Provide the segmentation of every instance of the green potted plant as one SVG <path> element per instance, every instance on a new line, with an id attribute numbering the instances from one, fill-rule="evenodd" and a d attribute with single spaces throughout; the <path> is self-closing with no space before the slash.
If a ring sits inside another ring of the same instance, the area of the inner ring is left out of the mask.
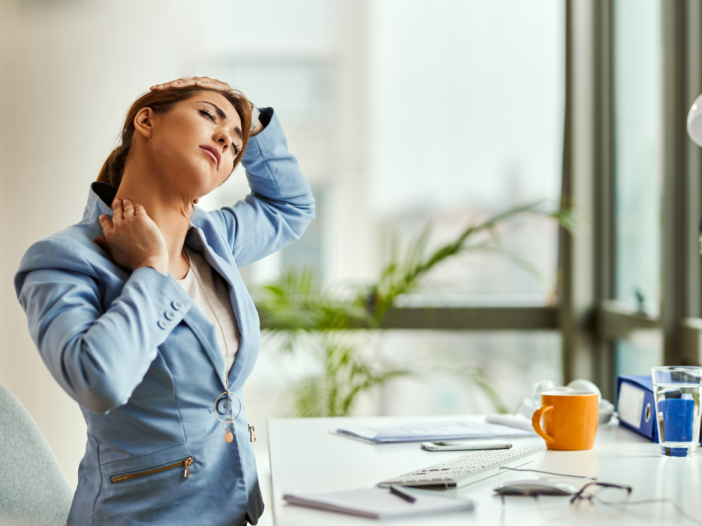
<path id="1" fill-rule="evenodd" d="M 285 353 L 309 352 L 319 363 L 321 372 L 309 376 L 293 386 L 290 401 L 292 415 L 302 417 L 343 416 L 350 415 L 360 395 L 400 377 L 420 377 L 439 372 L 445 372 L 440 364 L 418 367 L 400 367 L 378 359 L 369 359 L 384 319 L 399 297 L 419 289 L 428 272 L 449 259 L 468 252 L 498 251 L 533 272 L 530 264 L 501 249 L 496 229 L 505 223 L 532 215 L 550 217 L 570 231 L 574 226 L 574 214 L 570 208 L 550 208 L 542 202 L 515 207 L 465 228 L 455 239 L 432 250 L 427 248 L 431 230 L 429 226 L 401 254 L 395 243 L 389 260 L 383 267 L 377 280 L 351 294 L 333 287 L 325 287 L 319 274 L 309 269 L 288 269 L 275 281 L 260 288 L 255 298 L 265 333 Z M 497 412 L 505 412 L 505 407 L 492 382 L 479 367 L 451 367 L 451 373 L 458 375 L 482 391 L 493 404 Z"/>

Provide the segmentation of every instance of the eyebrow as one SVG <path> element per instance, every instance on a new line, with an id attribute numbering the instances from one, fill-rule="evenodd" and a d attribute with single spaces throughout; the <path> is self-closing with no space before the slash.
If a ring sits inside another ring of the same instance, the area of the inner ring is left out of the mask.
<path id="1" fill-rule="evenodd" d="M 208 101 L 198 101 L 200 102 L 208 104 L 214 107 L 217 113 L 220 118 L 225 120 L 227 119 L 227 115 L 220 107 L 215 104 Z M 243 139 L 243 135 L 241 129 L 238 127 L 234 127 L 234 131 L 238 134 L 239 138 Z"/>

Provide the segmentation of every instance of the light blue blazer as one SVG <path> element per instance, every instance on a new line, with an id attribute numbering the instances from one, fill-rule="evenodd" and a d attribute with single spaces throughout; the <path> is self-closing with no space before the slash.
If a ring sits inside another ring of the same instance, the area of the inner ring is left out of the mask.
<path id="1" fill-rule="evenodd" d="M 68 520 L 70 526 L 105 525 L 240 525 L 246 520 L 255 525 L 263 510 L 245 408 L 234 424 L 234 442 L 225 443 L 223 426 L 215 416 L 214 399 L 225 390 L 225 362 L 213 326 L 171 275 L 165 276 L 150 267 L 130 272 L 120 267 L 92 240 L 102 232 L 97 220 L 100 214 L 111 216 L 116 187 L 98 182 L 92 184 L 83 220 L 31 246 L 23 258 L 15 278 L 16 294 L 26 313 L 31 334 L 48 369 L 65 391 L 79 403 L 88 427 L 86 452 L 79 468 L 79 481 Z M 290 153 L 277 117 L 268 109 L 269 125 L 249 142 L 243 160 L 252 193 L 233 206 L 209 212 L 197 208 L 185 240 L 187 246 L 200 253 L 228 284 L 232 306 L 241 334 L 240 346 L 229 376 L 230 389 L 239 395 L 256 362 L 260 341 L 259 315 L 237 269 L 263 258 L 299 237 L 314 216 L 314 199 L 294 157 Z"/>

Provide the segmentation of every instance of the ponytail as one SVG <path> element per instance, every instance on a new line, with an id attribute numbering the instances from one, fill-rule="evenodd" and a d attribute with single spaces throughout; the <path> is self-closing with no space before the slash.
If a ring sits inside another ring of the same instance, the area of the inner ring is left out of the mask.
<path id="1" fill-rule="evenodd" d="M 108 156 L 99 173 L 97 181 L 106 182 L 117 187 L 119 187 L 123 175 L 127 157 L 129 153 L 131 144 L 128 145 L 122 144 L 114 149 L 112 153 Z"/>

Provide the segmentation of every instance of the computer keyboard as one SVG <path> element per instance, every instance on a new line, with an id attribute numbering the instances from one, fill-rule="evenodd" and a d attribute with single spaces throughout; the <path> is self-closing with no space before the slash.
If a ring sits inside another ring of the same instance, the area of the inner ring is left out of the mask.
<path id="1" fill-rule="evenodd" d="M 543 447 L 529 447 L 518 449 L 492 450 L 481 451 L 461 456 L 381 482 L 378 486 L 383 486 L 391 484 L 405 486 L 437 486 L 449 488 L 461 486 L 473 482 L 475 475 L 501 466 L 543 450 Z"/>

